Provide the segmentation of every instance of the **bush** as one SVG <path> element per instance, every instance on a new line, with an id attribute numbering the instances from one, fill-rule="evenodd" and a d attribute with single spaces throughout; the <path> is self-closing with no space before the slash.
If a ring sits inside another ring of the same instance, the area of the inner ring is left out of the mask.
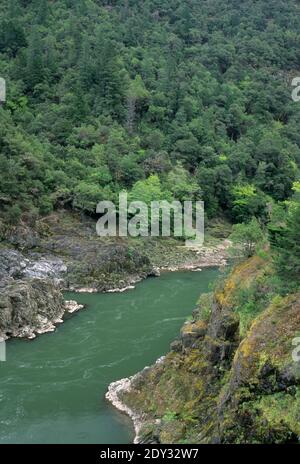
<path id="1" fill-rule="evenodd" d="M 276 251 L 274 261 L 278 274 L 287 285 L 287 287 L 297 287 L 300 283 L 300 203 L 299 200 L 297 206 L 292 208 L 292 209 L 288 216 L 286 226 L 276 238 L 273 244 L 273 247 Z"/>
<path id="2" fill-rule="evenodd" d="M 20 209 L 19 205 L 16 204 L 9 208 L 6 213 L 6 217 L 8 224 L 13 225 L 14 225 L 18 224 L 21 218 L 22 212 L 21 207 Z"/>
<path id="3" fill-rule="evenodd" d="M 244 257 L 248 258 L 254 255 L 257 250 L 258 244 L 262 245 L 265 241 L 265 236 L 259 223 L 255 217 L 248 223 L 237 224 L 233 226 L 233 230 L 230 239 L 233 244 L 233 251 L 235 255 L 242 255 Z"/>

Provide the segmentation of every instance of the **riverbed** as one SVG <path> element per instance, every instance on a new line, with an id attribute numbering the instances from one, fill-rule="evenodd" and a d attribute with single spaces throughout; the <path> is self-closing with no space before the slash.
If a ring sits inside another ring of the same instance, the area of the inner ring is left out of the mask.
<path id="1" fill-rule="evenodd" d="M 74 299 L 86 305 L 85 309 L 69 318 L 53 333 L 42 336 L 33 341 L 12 340 L 7 343 L 7 361 L 0 364 L 0 443 L 69 443 L 126 444 L 132 442 L 134 434 L 131 420 L 113 408 L 105 399 L 107 388 L 111 382 L 134 374 L 168 352 L 170 344 L 178 334 L 181 326 L 194 308 L 201 293 L 208 291 L 218 274 L 217 269 L 207 269 L 200 272 L 184 272 L 164 273 L 160 278 L 151 278 L 138 284 L 135 289 L 124 293 L 102 294 L 66 294 L 66 299 Z"/>

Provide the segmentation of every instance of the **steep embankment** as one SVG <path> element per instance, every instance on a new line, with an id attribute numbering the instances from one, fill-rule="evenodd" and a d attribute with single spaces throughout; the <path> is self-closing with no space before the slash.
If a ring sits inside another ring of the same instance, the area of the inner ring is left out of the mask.
<path id="1" fill-rule="evenodd" d="M 202 297 L 191 321 L 186 323 L 182 329 L 180 338 L 172 344 L 172 350 L 163 361 L 133 377 L 129 383 L 111 385 L 108 398 L 116 397 L 131 410 L 136 422 L 140 441 L 170 443 L 274 443 L 297 442 L 300 434 L 299 420 L 300 408 L 300 377 L 297 364 L 292 359 L 292 341 L 300 330 L 300 294 L 291 295 L 285 298 L 276 297 L 276 282 L 270 263 L 265 259 L 254 257 L 236 268 L 223 284 L 219 285 L 214 294 Z"/>

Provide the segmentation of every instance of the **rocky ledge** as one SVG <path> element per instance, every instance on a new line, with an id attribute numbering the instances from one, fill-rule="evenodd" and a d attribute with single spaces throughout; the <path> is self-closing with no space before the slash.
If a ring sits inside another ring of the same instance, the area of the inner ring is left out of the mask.
<path id="1" fill-rule="evenodd" d="M 132 390 L 134 390 L 140 382 L 144 382 L 143 381 L 144 376 L 154 367 L 145 367 L 143 371 L 131 377 L 119 380 L 120 381 L 113 382 L 109 385 L 108 390 L 106 394 L 106 399 L 112 403 L 112 405 L 120 411 L 128 415 L 132 419 L 135 431 L 134 444 L 140 444 L 146 442 L 140 434 L 141 430 L 145 425 L 146 417 L 142 413 L 135 411 L 128 406 L 123 400 L 123 398 L 126 394 L 130 394 Z M 164 357 L 160 357 L 156 362 L 155 366 L 162 364 L 164 360 Z M 155 443 L 155 441 L 153 440 L 150 442 Z"/>
<path id="2" fill-rule="evenodd" d="M 55 330 L 55 325 L 61 321 L 65 311 L 65 304 L 60 290 L 55 286 L 51 280 L 34 279 L 30 281 L 20 280 L 12 280 L 0 288 L 0 336 L 5 339 L 13 337 L 33 339 L 37 335 Z"/>
<path id="3" fill-rule="evenodd" d="M 224 240 L 223 242 L 215 246 L 208 247 L 204 246 L 196 248 L 190 247 L 178 247 L 180 251 L 180 249 L 184 249 L 183 256 L 187 253 L 190 253 L 190 258 L 187 257 L 181 261 L 175 264 L 170 264 L 166 266 L 160 266 L 160 271 L 170 271 L 170 272 L 182 270 L 193 271 L 200 271 L 204 268 L 213 267 L 223 267 L 227 265 L 228 259 L 228 251 L 232 243 L 228 240 Z"/>
<path id="4" fill-rule="evenodd" d="M 29 281 L 21 280 L 11 281 L 0 289 L 0 338 L 4 339 L 13 338 L 26 338 L 31 340 L 42 334 L 55 331 L 57 325 L 63 323 L 63 318 L 66 313 L 73 313 L 83 308 L 83 305 L 79 305 L 76 301 L 67 301 L 65 302 L 59 288 L 50 280 L 34 279 Z"/>

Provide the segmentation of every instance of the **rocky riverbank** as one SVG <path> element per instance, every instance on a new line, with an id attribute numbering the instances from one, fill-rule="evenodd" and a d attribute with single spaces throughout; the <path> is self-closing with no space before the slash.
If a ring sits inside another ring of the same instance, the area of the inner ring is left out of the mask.
<path id="1" fill-rule="evenodd" d="M 215 292 L 201 297 L 198 308 L 193 314 L 193 318 L 184 325 L 179 338 L 172 344 L 170 353 L 160 362 L 129 379 L 111 384 L 107 397 L 117 407 L 130 415 L 135 420 L 137 432 L 136 442 L 157 443 L 298 443 L 300 434 L 299 420 L 300 402 L 300 368 L 292 358 L 293 341 L 300 330 L 300 295 L 296 294 L 285 297 L 274 296 L 272 269 L 266 259 L 255 257 L 238 266 L 226 280 L 216 288 Z M 257 296 L 250 313 L 249 309 L 254 288 Z"/>
<path id="2" fill-rule="evenodd" d="M 159 276 L 162 271 L 189 270 L 198 270 L 210 266 L 222 266 L 226 264 L 229 242 L 225 241 L 216 245 L 199 249 L 190 249 L 178 244 L 176 240 L 143 239 L 101 238 L 96 235 L 94 221 L 61 211 L 41 220 L 32 229 L 25 224 L 10 228 L 1 228 L 0 259 L 0 337 L 25 337 L 31 339 L 39 334 L 55 330 L 56 323 L 61 323 L 67 309 L 63 300 L 62 291 L 67 291 L 92 293 L 93 292 L 122 292 L 133 289 L 138 282 L 150 276 Z"/>
<path id="3" fill-rule="evenodd" d="M 128 415 L 132 419 L 135 431 L 134 445 L 135 444 L 143 443 L 143 439 L 140 435 L 141 430 L 144 426 L 146 418 L 144 417 L 142 413 L 132 410 L 126 403 L 122 401 L 122 397 L 127 394 L 130 394 L 134 385 L 137 385 L 147 372 L 153 368 L 153 367 L 145 367 L 143 371 L 131 377 L 127 378 L 114 382 L 109 385 L 108 390 L 106 394 L 106 399 L 111 402 L 114 407 Z M 155 366 L 157 366 L 164 362 L 165 357 L 162 357 L 157 360 Z"/>

